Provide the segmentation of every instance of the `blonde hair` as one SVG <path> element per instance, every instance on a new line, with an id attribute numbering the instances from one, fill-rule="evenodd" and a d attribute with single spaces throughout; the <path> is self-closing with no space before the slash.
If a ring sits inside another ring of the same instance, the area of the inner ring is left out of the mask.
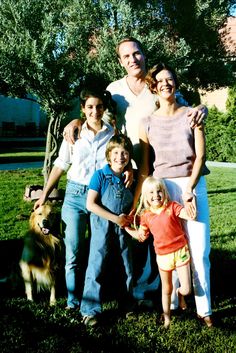
<path id="1" fill-rule="evenodd" d="M 164 198 L 163 206 L 166 207 L 170 200 L 170 195 L 169 197 L 168 191 L 164 182 L 163 179 L 157 178 L 153 176 L 148 176 L 144 181 L 142 185 L 141 195 L 139 205 L 135 214 L 134 221 L 135 228 L 137 228 L 136 225 L 136 216 L 141 214 L 144 210 L 150 209 L 150 205 L 147 200 L 147 194 L 150 189 L 154 187 L 159 190 L 163 193 L 163 200 Z"/>

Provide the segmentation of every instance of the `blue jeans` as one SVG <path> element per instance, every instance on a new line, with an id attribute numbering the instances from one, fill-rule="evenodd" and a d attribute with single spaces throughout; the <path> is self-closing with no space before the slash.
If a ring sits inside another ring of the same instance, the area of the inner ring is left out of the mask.
<path id="1" fill-rule="evenodd" d="M 134 282 L 133 295 L 135 300 L 153 300 L 153 301 L 157 300 L 157 292 L 160 285 L 160 278 L 158 268 L 156 261 L 156 255 L 154 250 L 153 241 L 153 237 L 149 237 L 145 242 L 141 243 L 136 242 L 132 242 L 133 265 L 134 277 Z"/>
<path id="2" fill-rule="evenodd" d="M 65 198 L 62 208 L 62 221 L 65 228 L 65 237 L 64 241 L 65 245 L 65 270 L 67 293 L 68 291 L 67 304 L 70 307 L 75 308 L 79 306 L 80 302 L 81 293 L 83 289 L 84 276 L 86 267 L 86 243 L 85 238 L 89 217 L 89 213 L 86 208 L 87 190 L 87 186 L 76 183 L 77 182 L 69 181 L 67 183 Z"/>
<path id="3" fill-rule="evenodd" d="M 101 291 L 103 282 L 102 277 L 106 263 L 107 258 L 111 250 L 111 244 L 118 248 L 123 263 L 124 271 L 126 275 L 126 289 L 131 298 L 132 294 L 132 265 L 130 249 L 129 235 L 117 225 L 93 214 L 91 214 L 91 235 L 89 259 L 86 273 L 84 289 L 81 305 L 81 315 L 96 315 L 101 313 Z M 102 205 L 117 215 L 128 212 L 132 204 L 133 196 L 129 189 L 125 189 L 123 185 L 118 186 L 110 183 L 102 197 Z M 129 296 L 127 296 L 127 300 L 129 300 Z"/>

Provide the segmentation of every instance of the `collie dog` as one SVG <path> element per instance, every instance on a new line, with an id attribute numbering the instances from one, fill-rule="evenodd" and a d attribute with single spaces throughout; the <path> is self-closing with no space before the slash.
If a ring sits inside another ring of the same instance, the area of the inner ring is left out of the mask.
<path id="1" fill-rule="evenodd" d="M 56 234 L 55 229 L 58 228 L 58 220 L 51 204 L 47 203 L 32 211 L 29 221 L 29 229 L 24 239 L 24 245 L 20 263 L 19 263 L 25 287 L 25 292 L 28 300 L 33 300 L 33 291 L 35 286 L 38 291 L 41 289 L 48 289 L 50 292 L 50 305 L 54 305 L 56 301 L 55 288 L 56 271 L 59 267 L 58 259 L 61 252 L 61 240 L 59 234 Z M 57 227 L 55 223 L 55 222 L 57 222 Z"/>

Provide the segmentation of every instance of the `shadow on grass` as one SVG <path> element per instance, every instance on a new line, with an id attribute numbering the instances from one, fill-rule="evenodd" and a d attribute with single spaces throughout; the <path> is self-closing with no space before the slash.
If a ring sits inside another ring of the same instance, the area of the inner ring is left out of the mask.
<path id="1" fill-rule="evenodd" d="M 220 240 L 222 243 L 225 242 L 231 241 L 235 239 L 236 237 L 236 233 L 234 232 L 230 232 L 226 234 L 221 234 L 220 236 Z M 211 235 L 211 244 L 219 244 L 219 236 L 217 235 Z M 218 251 L 220 252 L 223 250 Z M 213 249 L 212 252 L 214 251 Z"/>
<path id="2" fill-rule="evenodd" d="M 5 284 L 6 286 L 11 284 L 13 290 L 18 285 L 17 280 L 18 275 L 19 277 L 19 273 L 18 264 L 22 253 L 23 247 L 23 240 L 21 239 L 15 239 L 11 240 L 1 240 L 0 243 L 0 286 Z"/>
<path id="3" fill-rule="evenodd" d="M 234 320 L 234 329 L 236 332 L 236 302 L 235 287 L 236 269 L 235 262 L 236 264 L 235 254 L 231 251 L 212 249 L 211 252 L 211 283 L 212 305 L 215 312 L 215 317 L 217 325 L 223 329 L 232 329 L 232 323 Z"/>
<path id="4" fill-rule="evenodd" d="M 30 303 L 23 299 L 16 299 L 8 300 L 3 297 L 0 301 L 0 315 L 1 319 L 0 328 L 1 332 L 0 349 L 1 353 L 29 352 L 74 353 L 84 353 L 101 352 L 105 353 L 137 352 L 130 342 L 128 343 L 120 333 L 112 328 L 113 321 L 109 315 L 109 321 L 107 321 L 95 328 L 86 328 L 81 322 L 81 315 L 76 311 L 68 313 L 64 310 L 65 300 L 59 300 L 58 304 L 54 307 L 50 307 L 44 303 Z"/>
<path id="5" fill-rule="evenodd" d="M 18 285 L 9 280 L 9 285 L 2 291 L 4 283 L 0 284 L 0 353 L 13 353 L 23 351 L 27 353 L 35 352 L 66 353 L 92 353 L 99 352 L 108 353 L 145 352 L 150 353 L 162 351 L 156 349 L 157 342 L 164 349 L 168 335 L 164 334 L 162 340 L 158 341 L 160 337 L 160 326 L 156 320 L 161 311 L 159 306 L 158 313 L 138 313 L 128 321 L 123 319 L 121 312 L 115 307 L 108 305 L 102 316 L 101 325 L 95 329 L 84 327 L 81 322 L 81 317 L 78 311 L 68 313 L 64 310 L 66 303 L 65 293 L 62 292 L 55 307 L 50 307 L 45 299 L 45 294 L 40 295 L 33 303 L 26 301 L 21 281 Z M 235 332 L 236 302 L 234 283 L 236 276 L 235 253 L 228 251 L 212 249 L 211 256 L 211 275 L 213 307 L 216 327 L 226 335 Z M 195 304 L 192 296 L 188 299 L 189 309 L 186 313 L 175 313 L 172 319 L 176 322 L 187 322 L 190 327 L 190 331 L 201 330 L 201 324 L 196 322 Z M 5 243 L 0 255 L 4 252 L 4 257 L 7 258 L 9 254 L 9 249 L 13 251 L 8 261 L 20 256 L 21 250 L 20 241 L 10 243 L 8 250 Z M 138 338 L 143 335 L 152 335 L 152 329 L 156 334 L 150 342 L 143 341 L 143 345 L 139 345 Z M 9 267 L 14 270 L 16 261 L 13 261 L 14 265 Z M 151 326 L 147 328 L 149 322 Z"/>
<path id="6" fill-rule="evenodd" d="M 235 264 L 236 260 L 236 256 L 233 252 L 220 249 L 220 250 L 216 249 L 212 249 L 211 252 L 211 289 L 213 297 L 232 298 L 235 296 L 234 284 L 236 276 L 236 266 Z"/>
<path id="7" fill-rule="evenodd" d="M 210 195 L 211 194 L 219 194 L 223 193 L 224 194 L 228 193 L 232 193 L 236 191 L 236 188 L 232 188 L 222 189 L 218 188 L 220 189 L 210 190 L 209 189 L 207 193 Z"/>

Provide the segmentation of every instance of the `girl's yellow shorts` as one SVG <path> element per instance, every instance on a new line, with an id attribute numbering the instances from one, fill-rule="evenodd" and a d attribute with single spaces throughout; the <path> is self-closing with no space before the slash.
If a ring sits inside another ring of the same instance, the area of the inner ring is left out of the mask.
<path id="1" fill-rule="evenodd" d="M 174 252 L 168 254 L 162 255 L 156 255 L 156 258 L 158 266 L 161 270 L 166 271 L 171 271 L 177 268 L 187 264 L 190 260 L 190 254 L 188 245 L 186 244 L 185 246 L 181 248 Z"/>

